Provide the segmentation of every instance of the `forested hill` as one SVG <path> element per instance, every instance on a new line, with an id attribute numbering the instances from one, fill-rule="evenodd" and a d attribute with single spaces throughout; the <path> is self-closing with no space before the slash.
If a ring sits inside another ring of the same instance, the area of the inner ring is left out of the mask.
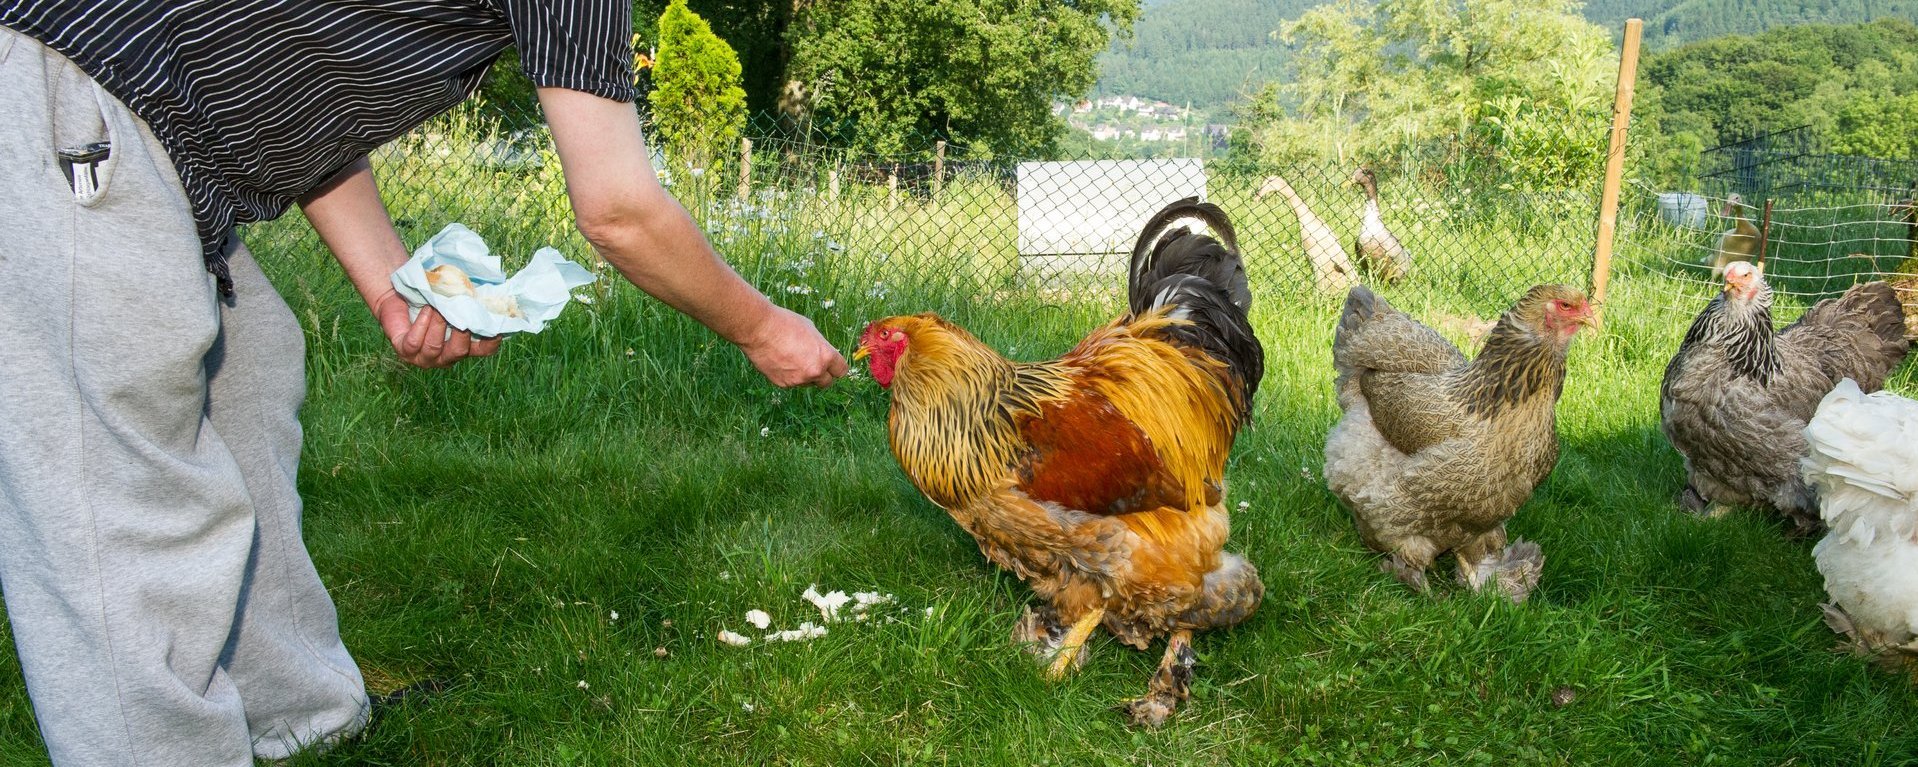
<path id="1" fill-rule="evenodd" d="M 1322 0 L 1148 0 L 1131 40 L 1119 40 L 1100 57 L 1101 75 L 1093 95 L 1137 95 L 1221 114 L 1229 103 L 1268 80 L 1286 76 L 1289 51 L 1270 34 Z M 1585 17 L 1616 31 L 1627 17 L 1646 19 L 1646 46 L 1651 51 L 1666 50 L 1684 43 L 1732 34 L 1753 34 L 1774 28 L 1810 23 L 1844 24 L 1890 17 L 1918 21 L 1918 0 L 1677 0 L 1591 0 L 1583 9 Z"/>
<path id="2" fill-rule="evenodd" d="M 1681 0 L 1675 4 L 1667 0 L 1593 0 L 1584 7 L 1586 17 L 1609 28 L 1619 28 L 1627 18 L 1636 17 L 1645 19 L 1645 43 L 1649 50 L 1662 50 L 1682 44 L 1733 34 L 1753 34 L 1780 27 L 1808 24 L 1851 24 L 1883 18 L 1897 18 L 1918 21 L 1918 0 Z"/>
<path id="3" fill-rule="evenodd" d="M 1099 59 L 1101 74 L 1093 95 L 1135 95 L 1215 111 L 1270 79 L 1284 76 L 1290 52 L 1270 36 L 1282 24 L 1318 4 L 1318 0 L 1165 0 L 1147 3 L 1130 40 L 1117 40 Z"/>

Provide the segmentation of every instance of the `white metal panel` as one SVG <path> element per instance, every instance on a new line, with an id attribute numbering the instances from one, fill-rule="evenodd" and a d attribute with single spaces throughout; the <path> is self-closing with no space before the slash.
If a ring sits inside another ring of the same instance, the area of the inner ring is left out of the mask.
<path id="1" fill-rule="evenodd" d="M 1206 197 L 1206 183 L 1203 162 L 1195 158 L 1151 160 L 1106 160 L 1020 163 L 1017 168 L 1016 193 L 1019 255 L 1026 256 L 1093 255 L 1128 252 L 1147 218 L 1167 204 L 1186 197 Z"/>

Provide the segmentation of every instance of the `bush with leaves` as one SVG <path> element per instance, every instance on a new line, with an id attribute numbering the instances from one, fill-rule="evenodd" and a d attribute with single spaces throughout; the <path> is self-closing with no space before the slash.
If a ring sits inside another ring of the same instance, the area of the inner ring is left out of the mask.
<path id="1" fill-rule="evenodd" d="M 672 0 L 660 17 L 658 25 L 658 51 L 653 70 L 654 87 L 649 97 L 652 108 L 652 121 L 660 137 L 686 162 L 695 166 L 705 166 L 718 157 L 737 140 L 745 124 L 745 98 L 741 83 L 741 64 L 732 47 L 714 33 L 706 21 L 688 8 L 684 0 Z"/>

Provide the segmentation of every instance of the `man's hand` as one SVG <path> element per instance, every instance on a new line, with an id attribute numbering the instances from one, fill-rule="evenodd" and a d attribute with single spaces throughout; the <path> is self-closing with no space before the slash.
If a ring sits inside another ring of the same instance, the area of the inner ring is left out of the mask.
<path id="1" fill-rule="evenodd" d="M 390 290 L 370 302 L 376 317 L 396 352 L 405 361 L 421 368 L 445 368 L 469 357 L 485 357 L 496 353 L 501 343 L 501 338 L 476 339 L 466 331 L 452 330 L 440 314 L 430 306 L 422 308 L 417 318 L 409 319 L 408 303 L 396 292 Z"/>
<path id="2" fill-rule="evenodd" d="M 842 354 L 822 337 L 808 318 L 780 307 L 773 307 L 762 324 L 739 346 L 758 370 L 773 384 L 785 388 L 809 384 L 824 388 L 848 373 L 848 365 Z"/>

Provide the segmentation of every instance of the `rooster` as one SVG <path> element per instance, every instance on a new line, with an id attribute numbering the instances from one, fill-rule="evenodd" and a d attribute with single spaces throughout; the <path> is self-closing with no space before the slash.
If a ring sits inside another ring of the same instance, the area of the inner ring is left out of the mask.
<path id="1" fill-rule="evenodd" d="M 1809 450 L 1802 464 L 1803 479 L 1816 490 L 1822 516 L 1830 530 L 1812 551 L 1831 603 L 1824 607 L 1827 625 L 1850 640 L 1855 650 L 1895 666 L 1901 663 L 1918 673 L 1918 403 L 1884 391 L 1867 395 L 1854 381 L 1846 379 L 1824 397 L 1803 433 Z"/>
<path id="2" fill-rule="evenodd" d="M 1852 378 L 1867 391 L 1876 391 L 1907 353 L 1902 308 L 1892 288 L 1881 281 L 1855 285 L 1839 298 L 1821 301 L 1785 330 L 1775 331 L 1771 315 L 1772 292 L 1759 269 L 1747 262 L 1731 262 L 1724 271 L 1724 289 L 1697 315 L 1665 372 L 1661 395 L 1661 429 L 1684 459 L 1689 481 L 1680 496 L 1680 506 L 1694 513 L 1716 513 L 1736 504 L 1768 507 L 1786 516 L 1803 533 L 1820 526 L 1814 491 L 1799 476 L 1799 462 L 1808 449 L 1802 433 L 1821 399 L 1844 378 Z"/>
<path id="3" fill-rule="evenodd" d="M 1475 591 L 1492 581 L 1514 602 L 1522 602 L 1536 588 L 1544 557 L 1536 543 L 1507 540 L 1505 524 L 1553 469 L 1558 455 L 1554 408 L 1562 389 L 1570 340 L 1580 328 L 1593 324 L 1592 308 L 1583 294 L 1564 286 L 1535 286 L 1498 320 L 1471 362 L 1437 332 L 1396 309 L 1363 285 L 1350 290 L 1337 328 L 1333 350 L 1337 396 L 1344 415 L 1326 440 L 1326 483 L 1352 512 L 1363 540 L 1370 548 L 1390 555 L 1380 566 L 1417 591 L 1426 590 L 1425 571 L 1449 551 L 1457 559 L 1459 580 Z"/>
<path id="4" fill-rule="evenodd" d="M 1144 650 L 1155 637 L 1167 636 L 1167 649 L 1145 695 L 1126 704 L 1134 723 L 1157 727 L 1189 696 L 1192 631 L 1238 624 L 1260 604 L 1264 588 L 1252 563 L 1222 550 L 1230 529 L 1223 469 L 1235 436 L 1248 420 L 1265 361 L 1247 316 L 1251 298 L 1231 223 L 1218 207 L 1189 198 L 1167 206 L 1148 221 L 1133 250 L 1128 278 L 1128 313 L 1088 336 L 1059 360 L 1011 362 L 959 327 L 933 314 L 879 318 L 864 330 L 854 359 L 868 358 L 873 379 L 892 393 L 888 423 L 891 449 L 910 481 L 976 539 L 984 556 L 1026 581 L 1045 604 L 1014 627 L 1015 639 L 1055 650 L 1049 672 L 1054 679 L 1083 661 L 1082 646 L 1100 625 L 1123 643 Z M 1188 219 L 1201 221 L 1217 238 L 1187 230 Z"/>

